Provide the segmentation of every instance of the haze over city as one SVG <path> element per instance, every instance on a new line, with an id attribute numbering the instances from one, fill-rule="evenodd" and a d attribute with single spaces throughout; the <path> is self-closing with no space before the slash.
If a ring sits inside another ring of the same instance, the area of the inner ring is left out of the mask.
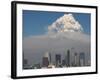
<path id="1" fill-rule="evenodd" d="M 31 67 L 37 64 L 41 67 L 39 68 L 46 67 L 47 67 L 51 65 L 54 67 L 61 67 L 82 66 L 89 66 L 91 65 L 90 60 L 91 53 L 90 55 L 91 48 L 90 37 L 91 39 L 90 22 L 90 14 L 82 13 L 69 13 L 55 12 L 37 11 L 30 11 L 24 10 L 23 13 L 23 65 L 25 60 L 26 64 L 22 67 L 33 68 Z M 65 56 L 68 56 L 68 50 L 69 52 L 69 58 Z M 46 57 L 48 61 L 47 63 L 46 61 Z M 57 56 L 58 54 L 58 58 L 57 60 Z"/>

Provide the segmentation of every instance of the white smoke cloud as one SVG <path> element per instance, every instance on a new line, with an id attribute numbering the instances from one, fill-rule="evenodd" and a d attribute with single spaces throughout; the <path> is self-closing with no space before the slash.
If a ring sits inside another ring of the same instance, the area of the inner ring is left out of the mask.
<path id="1" fill-rule="evenodd" d="M 63 16 L 59 18 L 53 23 L 49 26 L 48 27 L 48 33 L 52 33 L 65 32 L 83 32 L 83 28 L 82 27 L 79 23 L 80 22 L 76 21 L 72 14 L 64 14 Z"/>

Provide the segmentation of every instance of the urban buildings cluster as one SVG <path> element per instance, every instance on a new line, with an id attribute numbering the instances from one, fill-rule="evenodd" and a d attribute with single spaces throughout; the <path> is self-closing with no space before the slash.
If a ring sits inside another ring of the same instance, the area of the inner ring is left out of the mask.
<path id="1" fill-rule="evenodd" d="M 52 59 L 52 55 L 51 57 L 52 53 L 48 52 L 45 53 L 42 58 L 42 62 L 41 60 L 42 63 L 31 65 L 33 66 L 29 66 L 27 65 L 28 63 L 27 59 L 24 59 L 23 62 L 23 68 L 26 69 L 34 69 L 49 68 L 56 68 L 71 67 L 76 67 L 87 66 L 87 64 L 85 62 L 85 53 L 83 52 L 78 53 L 76 52 L 72 54 L 70 50 L 68 49 L 66 53 L 66 55 L 65 53 L 63 60 L 61 56 L 63 55 L 61 54 L 55 54 L 54 58 L 55 56 L 55 60 L 53 63 Z"/>

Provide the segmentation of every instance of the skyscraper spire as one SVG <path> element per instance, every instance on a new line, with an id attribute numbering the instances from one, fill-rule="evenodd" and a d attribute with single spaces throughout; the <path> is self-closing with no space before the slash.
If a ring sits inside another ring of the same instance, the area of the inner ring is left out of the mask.
<path id="1" fill-rule="evenodd" d="M 49 61 L 51 65 L 51 53 L 49 53 Z"/>

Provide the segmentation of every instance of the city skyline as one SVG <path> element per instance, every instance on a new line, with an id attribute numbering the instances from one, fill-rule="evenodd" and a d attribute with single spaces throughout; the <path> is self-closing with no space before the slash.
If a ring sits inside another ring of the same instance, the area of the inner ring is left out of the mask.
<path id="1" fill-rule="evenodd" d="M 90 23 L 90 19 L 91 15 L 87 13 L 75 13 L 65 12 L 67 13 L 59 12 L 53 12 L 41 11 L 37 11 L 23 10 L 23 52 L 24 58 L 22 59 L 27 59 L 25 62 L 26 65 L 28 59 L 28 65 L 32 65 L 31 66 L 34 64 L 40 68 L 41 66 L 45 67 L 49 66 L 50 68 L 52 63 L 54 68 L 54 66 L 58 67 L 65 66 L 71 67 L 76 66 L 83 65 L 87 64 L 88 66 L 88 62 L 92 62 L 90 61 L 91 59 L 91 48 L 90 46 L 91 42 L 90 38 L 91 39 Z M 44 54 L 46 52 L 50 52 L 51 54 L 47 55 L 49 54 L 45 55 L 46 56 L 51 56 L 50 61 L 49 61 L 47 57 L 44 57 Z M 80 51 L 85 53 L 85 58 L 80 57 L 83 56 L 84 56 L 83 53 L 79 56 Z M 72 49 L 68 51 L 68 52 L 65 50 L 70 49 Z M 82 59 L 85 59 L 85 64 L 84 64 L 84 60 Z M 67 55 L 64 54 L 68 53 L 67 54 Z"/>
<path id="2" fill-rule="evenodd" d="M 41 59 L 42 63 L 41 62 L 33 64 L 35 63 L 32 64 L 34 65 L 30 65 L 29 66 L 28 61 L 27 59 L 22 59 L 24 60 L 23 63 L 24 61 L 23 68 L 24 69 L 35 69 L 50 68 L 60 68 L 67 67 L 65 68 L 72 67 L 80 67 L 89 66 L 92 64 L 90 63 L 87 64 L 85 60 L 86 54 L 83 52 L 79 52 L 81 53 L 74 52 L 72 56 L 71 51 L 71 49 L 69 49 L 65 52 L 67 53 L 62 55 L 66 56 L 64 57 L 63 58 L 61 53 L 56 53 L 55 56 L 55 61 L 54 62 L 50 61 L 52 60 L 51 53 L 49 51 L 44 53 L 44 55 L 40 57 L 42 57 L 42 61 Z M 73 59 L 74 60 L 71 59 L 72 57 Z M 88 62 L 90 62 L 89 60 Z"/>

